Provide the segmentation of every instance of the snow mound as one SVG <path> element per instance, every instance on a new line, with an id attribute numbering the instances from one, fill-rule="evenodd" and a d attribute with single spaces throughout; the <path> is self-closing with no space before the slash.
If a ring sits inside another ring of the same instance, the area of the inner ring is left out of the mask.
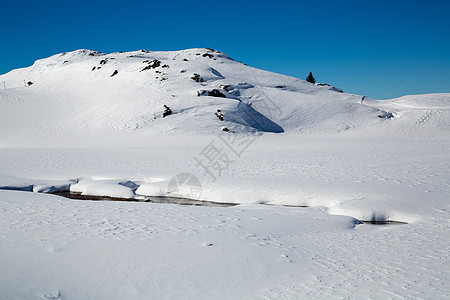
<path id="1" fill-rule="evenodd" d="M 78 183 L 70 185 L 70 193 L 78 193 L 82 195 L 97 196 L 104 196 L 117 198 L 130 199 L 134 198 L 137 185 L 130 181 L 110 180 L 102 180 L 82 179 Z"/>

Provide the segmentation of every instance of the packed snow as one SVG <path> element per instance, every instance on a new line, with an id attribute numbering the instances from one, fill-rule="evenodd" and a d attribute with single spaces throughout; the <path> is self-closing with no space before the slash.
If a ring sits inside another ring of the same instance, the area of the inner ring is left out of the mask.
<path id="1" fill-rule="evenodd" d="M 450 298 L 450 94 L 411 95 L 389 100 L 380 100 L 344 93 L 334 86 L 310 84 L 302 80 L 249 67 L 218 51 L 200 48 L 168 52 L 136 51 L 105 54 L 90 50 L 79 50 L 39 60 L 33 66 L 0 75 L 0 133 L 0 299 L 146 299 L 150 298 L 295 299 L 307 298 L 442 299 Z M 152 197 L 178 197 L 210 202 L 239 204 L 231 207 L 209 207 L 148 203 Z M 53 194 L 60 192 L 133 201 L 96 201 L 67 199 Z M 374 226 L 369 222 L 397 222 L 404 225 Z M 173 113 L 163 116 L 166 104 Z"/>

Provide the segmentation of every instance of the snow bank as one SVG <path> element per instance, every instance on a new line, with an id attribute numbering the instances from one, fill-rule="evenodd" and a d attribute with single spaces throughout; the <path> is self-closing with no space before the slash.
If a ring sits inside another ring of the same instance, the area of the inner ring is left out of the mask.
<path id="1" fill-rule="evenodd" d="M 135 184 L 130 181 L 112 180 L 102 180 L 80 179 L 78 183 L 70 185 L 70 192 L 75 193 L 79 193 L 83 195 L 102 196 L 114 197 L 119 198 L 129 199 L 134 198 L 135 194 L 134 192 L 137 187 Z"/>

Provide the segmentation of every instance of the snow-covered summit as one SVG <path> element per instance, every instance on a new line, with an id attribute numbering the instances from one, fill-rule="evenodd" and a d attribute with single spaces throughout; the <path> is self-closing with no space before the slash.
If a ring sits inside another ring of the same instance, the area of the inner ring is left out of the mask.
<path id="1" fill-rule="evenodd" d="M 284 132 L 317 133 L 333 133 L 351 130 L 384 130 L 390 120 L 403 114 L 397 112 L 409 107 L 405 100 L 399 100 L 387 106 L 388 101 L 380 102 L 368 100 L 362 102 L 362 96 L 343 93 L 338 89 L 327 85 L 317 86 L 299 79 L 254 68 L 233 60 L 227 54 L 211 49 L 197 48 L 178 51 L 151 51 L 143 50 L 106 54 L 96 51 L 83 49 L 59 54 L 36 61 L 31 67 L 15 70 L 0 76 L 0 83 L 4 89 L 0 90 L 1 122 L 6 140 L 19 136 L 31 139 L 58 140 L 79 135 L 139 131 L 163 133 L 217 133 L 223 130 L 231 133 Z M 446 110 L 450 107 L 448 94 L 439 94 L 439 110 Z M 172 115 L 163 118 L 164 104 L 171 109 Z M 415 99 L 414 109 L 420 106 Z M 397 103 L 405 103 L 400 108 Z"/>

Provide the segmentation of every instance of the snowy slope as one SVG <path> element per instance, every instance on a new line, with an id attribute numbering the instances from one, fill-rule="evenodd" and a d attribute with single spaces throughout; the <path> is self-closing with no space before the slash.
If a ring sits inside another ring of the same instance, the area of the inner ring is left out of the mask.
<path id="1" fill-rule="evenodd" d="M 362 101 L 364 104 L 376 107 L 392 114 L 393 126 L 396 130 L 396 134 L 403 133 L 404 135 L 415 136 L 421 133 L 426 135 L 435 137 L 439 136 L 447 138 L 450 136 L 450 94 L 435 94 L 411 95 L 389 100 L 374 100 L 370 99 Z"/>
<path id="2" fill-rule="evenodd" d="M 31 67 L 14 70 L 0 77 L 0 81 L 7 88 L 0 91 L 0 124 L 3 130 L 0 142 L 4 147 L 7 143 L 20 144 L 25 141 L 66 142 L 88 134 L 96 135 L 115 134 L 120 132 L 193 133 L 218 133 L 224 127 L 236 132 L 274 132 L 331 133 L 380 125 L 384 120 L 377 117 L 385 113 L 377 108 L 361 104 L 361 96 L 336 92 L 333 87 L 313 85 L 302 80 L 249 67 L 220 52 L 207 49 L 191 49 L 182 51 L 164 52 L 137 51 L 133 52 L 105 54 L 89 50 L 79 50 L 39 60 Z M 211 91 L 216 89 L 227 98 L 198 95 L 202 90 Z M 166 119 L 161 117 L 165 104 L 175 113 Z M 224 122 L 215 116 L 218 109 L 224 114 Z M 204 82 L 192 80 L 197 73 Z M 28 82 L 34 83 L 27 87 Z"/>

